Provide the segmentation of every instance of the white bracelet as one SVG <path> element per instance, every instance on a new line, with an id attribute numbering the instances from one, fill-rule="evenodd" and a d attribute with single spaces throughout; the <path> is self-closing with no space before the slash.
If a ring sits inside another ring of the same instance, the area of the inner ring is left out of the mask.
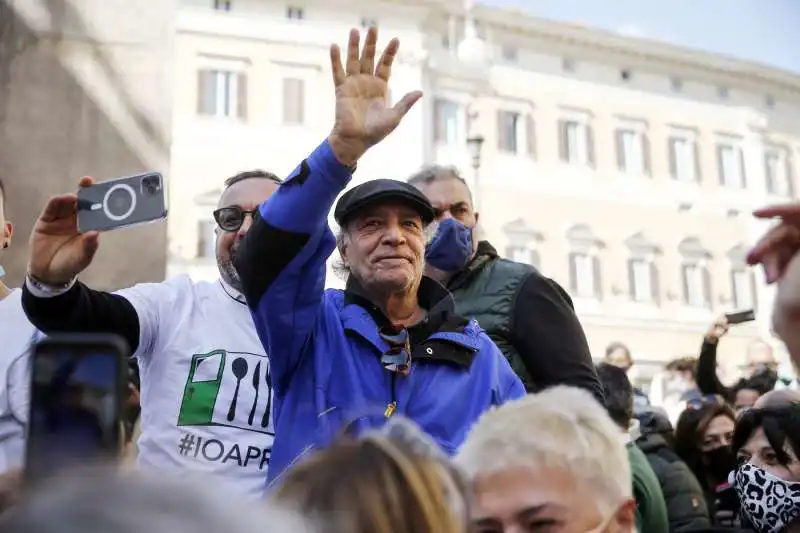
<path id="1" fill-rule="evenodd" d="M 25 283 L 28 290 L 34 297 L 41 298 L 50 298 L 58 296 L 67 292 L 73 287 L 78 278 L 74 278 L 67 283 L 55 285 L 46 283 L 38 279 L 29 272 L 27 272 Z"/>

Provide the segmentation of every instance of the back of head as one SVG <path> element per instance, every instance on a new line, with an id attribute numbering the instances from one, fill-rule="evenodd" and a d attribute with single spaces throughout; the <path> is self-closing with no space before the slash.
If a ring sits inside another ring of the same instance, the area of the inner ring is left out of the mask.
<path id="1" fill-rule="evenodd" d="M 528 467 L 550 467 L 565 470 L 579 483 L 590 488 L 597 497 L 598 509 L 609 513 L 632 495 L 630 466 L 626 449 L 622 442 L 620 429 L 610 418 L 606 411 L 588 391 L 572 387 L 556 386 L 505 404 L 484 414 L 474 427 L 460 451 L 457 461 L 470 478 L 483 474 Z"/>
<path id="2" fill-rule="evenodd" d="M 625 370 L 607 363 L 599 363 L 596 368 L 599 379 L 602 385 L 608 411 L 612 419 L 622 428 L 626 430 L 629 426 L 634 414 L 634 399 L 633 388 Z"/>
<path id="3" fill-rule="evenodd" d="M 3 515 L 0 524 L 0 532 L 27 533 L 216 533 L 222 531 L 229 533 L 308 533 L 312 531 L 301 519 L 292 513 L 264 505 L 246 507 L 222 494 L 199 489 L 210 486 L 201 482 L 191 484 L 146 476 L 137 472 L 115 472 L 94 469 L 75 473 L 49 483 L 42 491 L 27 495 L 23 502 Z"/>
<path id="4" fill-rule="evenodd" d="M 411 435 L 415 430 L 401 423 L 401 427 L 391 423 L 388 430 L 364 435 L 359 439 L 344 439 L 310 457 L 289 471 L 274 495 L 275 500 L 337 531 L 352 533 L 459 533 L 466 527 L 468 518 L 465 497 L 465 483 L 460 475 L 439 451 L 431 449 L 424 441 Z"/>

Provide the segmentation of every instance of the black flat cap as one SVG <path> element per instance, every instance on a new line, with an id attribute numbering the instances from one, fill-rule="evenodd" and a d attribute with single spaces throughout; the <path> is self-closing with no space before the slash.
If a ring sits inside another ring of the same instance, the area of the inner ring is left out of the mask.
<path id="1" fill-rule="evenodd" d="M 334 210 L 334 218 L 340 226 L 344 225 L 352 215 L 366 206 L 379 202 L 394 202 L 407 205 L 417 211 L 426 225 L 432 222 L 435 217 L 434 208 L 425 196 L 414 186 L 402 181 L 387 179 L 376 179 L 361 184 L 346 192 L 338 201 Z"/>

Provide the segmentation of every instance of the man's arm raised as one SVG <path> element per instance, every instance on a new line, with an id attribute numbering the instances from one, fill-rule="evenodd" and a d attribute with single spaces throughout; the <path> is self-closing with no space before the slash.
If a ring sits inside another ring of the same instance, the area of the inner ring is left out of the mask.
<path id="1" fill-rule="evenodd" d="M 303 354 L 322 304 L 327 259 L 335 247 L 335 239 L 327 223 L 328 214 L 336 198 L 349 182 L 353 168 L 361 156 L 395 129 L 410 108 L 421 96 L 420 92 L 409 93 L 393 107 L 386 106 L 388 85 L 392 64 L 399 48 L 399 41 L 392 39 L 375 66 L 377 29 L 368 30 L 363 49 L 359 55 L 360 36 L 357 30 L 350 31 L 345 71 L 338 46 L 331 46 L 331 64 L 336 97 L 336 120 L 329 138 L 304 160 L 271 198 L 261 205 L 254 218 L 253 225 L 241 245 L 235 263 L 260 338 L 270 359 L 273 381 L 278 392 L 287 386 Z"/>

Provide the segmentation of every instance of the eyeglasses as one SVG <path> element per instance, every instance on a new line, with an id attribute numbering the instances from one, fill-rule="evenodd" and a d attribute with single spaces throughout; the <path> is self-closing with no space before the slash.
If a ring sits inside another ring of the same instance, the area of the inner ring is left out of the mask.
<path id="1" fill-rule="evenodd" d="M 686 409 L 693 410 L 699 410 L 705 407 L 710 406 L 722 406 L 727 403 L 723 397 L 719 395 L 714 394 L 708 395 L 687 401 Z"/>
<path id="2" fill-rule="evenodd" d="M 241 228 L 247 215 L 253 217 L 256 211 L 256 210 L 247 211 L 237 206 L 221 207 L 213 212 L 213 216 L 220 229 L 227 232 L 236 232 Z"/>
<path id="3" fill-rule="evenodd" d="M 389 345 L 389 349 L 382 356 L 381 361 L 384 367 L 391 372 L 394 372 L 403 376 L 408 376 L 410 371 L 411 361 L 410 337 L 407 329 L 403 328 L 398 329 L 392 326 L 386 326 L 379 331 L 380 337 Z"/>

